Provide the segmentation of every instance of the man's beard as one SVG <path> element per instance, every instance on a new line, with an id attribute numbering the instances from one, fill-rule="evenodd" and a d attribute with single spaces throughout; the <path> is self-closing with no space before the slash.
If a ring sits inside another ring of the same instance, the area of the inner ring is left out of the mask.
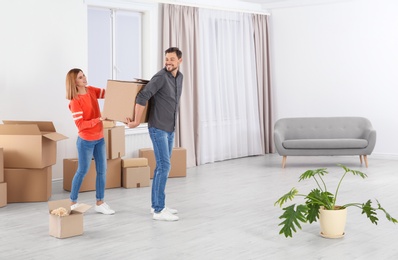
<path id="1" fill-rule="evenodd" d="M 166 66 L 167 71 L 172 72 L 178 69 L 177 67 L 170 66 Z"/>

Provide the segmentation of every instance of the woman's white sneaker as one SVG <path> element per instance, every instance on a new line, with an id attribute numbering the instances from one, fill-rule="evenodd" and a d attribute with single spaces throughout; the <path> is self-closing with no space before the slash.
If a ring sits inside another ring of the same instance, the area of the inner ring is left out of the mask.
<path id="1" fill-rule="evenodd" d="M 172 214 L 178 214 L 178 210 L 166 207 L 163 208 L 165 209 L 171 213 Z M 151 208 L 151 214 L 154 214 L 154 210 L 155 209 Z"/>
<path id="2" fill-rule="evenodd" d="M 108 206 L 105 202 L 100 205 L 95 205 L 95 211 L 99 213 L 101 213 L 107 215 L 111 215 L 115 213 L 115 211 L 109 207 L 109 204 Z"/>
<path id="3" fill-rule="evenodd" d="M 72 204 L 70 207 L 72 211 L 73 210 L 79 206 L 81 205 L 78 203 L 74 203 L 76 204 Z"/>
<path id="4" fill-rule="evenodd" d="M 164 208 L 161 212 L 157 213 L 153 213 L 153 218 L 154 220 L 171 221 L 175 221 L 179 220 L 179 217 L 175 215 L 174 215 L 167 210 L 167 208 Z"/>

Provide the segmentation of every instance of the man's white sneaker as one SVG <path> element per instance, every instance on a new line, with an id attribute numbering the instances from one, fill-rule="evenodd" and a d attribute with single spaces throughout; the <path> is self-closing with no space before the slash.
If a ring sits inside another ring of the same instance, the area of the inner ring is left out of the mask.
<path id="1" fill-rule="evenodd" d="M 153 218 L 154 220 L 169 221 L 175 221 L 179 220 L 179 217 L 175 215 L 174 215 L 168 211 L 167 211 L 165 207 L 161 212 L 153 214 Z"/>
<path id="2" fill-rule="evenodd" d="M 98 206 L 97 204 L 95 207 L 95 211 L 99 213 L 101 213 L 107 215 L 111 215 L 115 213 L 115 211 L 110 208 L 109 205 L 108 206 L 105 202 L 103 203 L 102 204 Z"/>
<path id="3" fill-rule="evenodd" d="M 170 212 L 172 214 L 177 214 L 178 212 L 178 210 L 166 207 L 164 207 L 164 210 L 166 210 Z M 154 210 L 152 207 L 151 209 L 151 214 L 155 213 L 154 212 Z"/>

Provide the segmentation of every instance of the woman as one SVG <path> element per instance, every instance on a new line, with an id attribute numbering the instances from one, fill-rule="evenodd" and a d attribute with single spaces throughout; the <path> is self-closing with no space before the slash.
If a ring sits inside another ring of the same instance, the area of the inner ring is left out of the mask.
<path id="1" fill-rule="evenodd" d="M 71 203 L 71 210 L 77 207 L 78 194 L 83 180 L 89 169 L 93 157 L 94 157 L 96 168 L 96 202 L 95 211 L 108 215 L 116 213 L 104 201 L 104 195 L 105 189 L 107 164 L 105 143 L 103 133 L 103 127 L 101 115 L 98 102 L 98 99 L 105 97 L 105 90 L 87 85 L 87 81 L 86 77 L 81 69 L 74 68 L 67 73 L 66 80 L 66 98 L 70 100 L 69 109 L 71 110 L 73 119 L 78 129 L 77 149 L 78 151 L 78 168 L 72 181 L 72 185 L 70 197 Z"/>

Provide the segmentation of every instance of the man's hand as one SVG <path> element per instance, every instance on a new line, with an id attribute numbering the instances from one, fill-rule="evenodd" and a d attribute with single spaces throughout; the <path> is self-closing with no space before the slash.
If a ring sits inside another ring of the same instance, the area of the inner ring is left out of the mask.
<path id="1" fill-rule="evenodd" d="M 126 118 L 126 123 L 125 123 L 127 127 L 132 128 L 138 127 L 137 126 L 141 123 L 139 122 L 133 121 L 131 118 Z"/>

